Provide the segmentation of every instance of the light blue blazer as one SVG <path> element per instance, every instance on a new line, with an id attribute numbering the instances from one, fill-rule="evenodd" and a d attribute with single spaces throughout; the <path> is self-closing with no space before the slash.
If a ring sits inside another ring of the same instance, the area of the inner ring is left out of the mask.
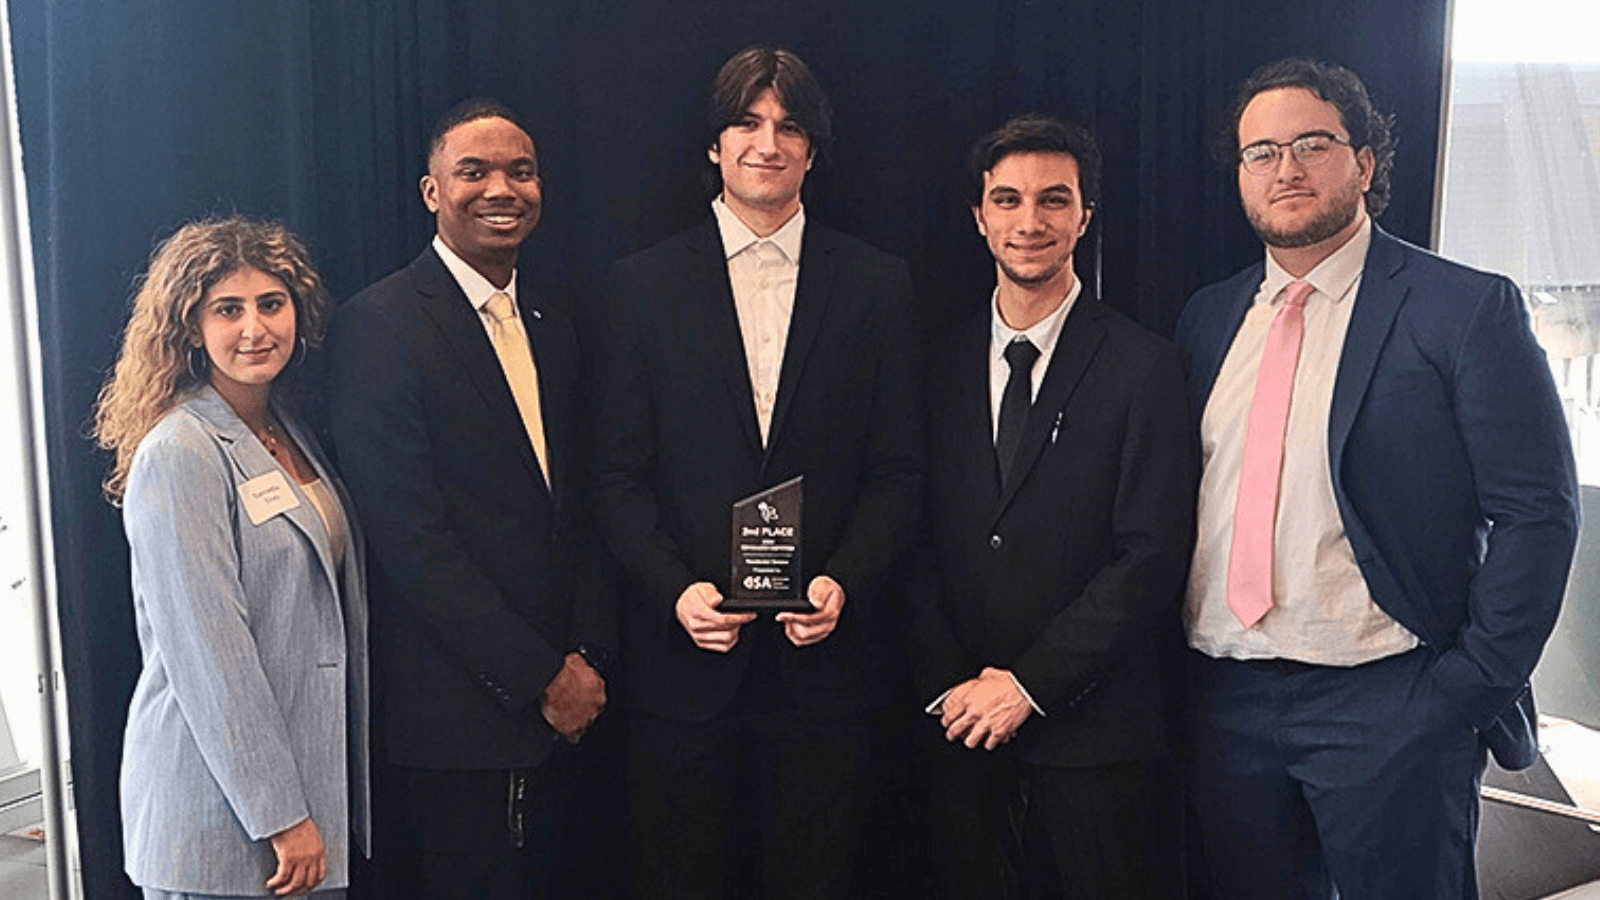
<path id="1" fill-rule="evenodd" d="M 130 707 L 120 776 L 126 874 L 139 886 L 202 894 L 268 895 L 264 885 L 277 866 L 268 837 L 311 816 L 326 843 L 328 871 L 321 889 L 347 886 L 351 843 L 369 853 L 367 614 L 362 543 L 347 496 L 309 432 L 279 410 L 280 420 L 343 505 L 351 537 L 342 565 L 335 566 L 324 522 L 302 490 L 287 477 L 299 506 L 252 525 L 238 485 L 281 468 L 217 392 L 206 386 L 185 398 L 140 441 L 129 472 L 123 518 L 131 553 L 132 586 L 143 667 Z"/>

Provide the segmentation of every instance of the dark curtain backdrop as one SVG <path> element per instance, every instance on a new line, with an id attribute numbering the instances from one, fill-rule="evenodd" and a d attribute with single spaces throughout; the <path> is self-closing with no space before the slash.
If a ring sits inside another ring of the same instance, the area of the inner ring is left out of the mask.
<path id="1" fill-rule="evenodd" d="M 41 304 L 49 458 L 76 801 L 86 889 L 95 900 L 133 895 L 122 874 L 116 779 L 125 708 L 138 667 L 120 522 L 98 493 L 107 462 L 84 437 L 94 394 L 113 357 L 131 286 L 156 241 L 196 215 L 237 211 L 282 219 L 307 238 L 334 293 L 342 298 L 412 258 L 432 232 L 417 194 L 425 133 L 442 107 L 469 94 L 494 94 L 520 110 L 534 127 L 545 182 L 545 216 L 522 262 L 582 320 L 604 264 L 706 216 L 696 124 L 709 77 L 731 52 L 749 43 L 778 42 L 799 52 L 819 74 L 838 108 L 836 154 L 807 184 L 809 214 L 908 258 L 930 328 L 941 328 L 982 308 L 994 275 L 965 203 L 964 147 L 1011 114 L 1034 110 L 1072 117 L 1096 130 L 1108 161 L 1103 202 L 1091 233 L 1099 253 L 1080 248 L 1078 271 L 1113 304 L 1155 329 L 1168 333 L 1188 292 L 1253 260 L 1261 252 L 1238 210 L 1230 173 L 1212 162 L 1207 148 L 1230 90 L 1258 63 L 1298 53 L 1344 63 L 1363 75 L 1379 105 L 1399 114 L 1395 199 L 1382 224 L 1414 242 L 1428 240 L 1440 98 L 1445 0 L 1210 0 L 974 0 L 970 2 L 737 2 L 733 0 L 538 2 L 259 0 L 255 2 L 51 0 L 11 3 L 23 141 Z M 877 858 L 915 864 L 915 844 L 883 836 Z"/>

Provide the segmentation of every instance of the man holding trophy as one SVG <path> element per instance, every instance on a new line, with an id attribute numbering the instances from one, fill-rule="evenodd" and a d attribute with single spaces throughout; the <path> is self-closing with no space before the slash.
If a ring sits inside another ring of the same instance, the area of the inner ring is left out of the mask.
<path id="1" fill-rule="evenodd" d="M 808 221 L 799 196 L 806 174 L 826 153 L 832 113 L 821 87 L 801 60 L 785 50 L 752 47 L 731 57 L 715 78 L 706 118 L 705 145 L 718 191 L 703 224 L 615 264 L 608 280 L 608 324 L 600 358 L 596 500 L 601 530 L 620 568 L 627 620 L 624 663 L 629 709 L 628 786 L 636 894 L 655 897 L 719 897 L 742 850 L 754 849 L 763 892 L 768 898 L 847 896 L 863 818 L 872 708 L 885 700 L 880 658 L 870 638 L 874 605 L 894 562 L 910 543 L 917 518 L 921 459 L 917 342 L 908 272 L 903 261 Z"/>

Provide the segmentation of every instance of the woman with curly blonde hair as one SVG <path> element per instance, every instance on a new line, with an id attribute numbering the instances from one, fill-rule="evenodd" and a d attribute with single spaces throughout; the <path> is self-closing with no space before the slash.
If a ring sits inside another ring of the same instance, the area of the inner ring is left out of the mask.
<path id="1" fill-rule="evenodd" d="M 276 387 L 321 339 L 329 302 L 302 243 L 281 225 L 235 216 L 189 223 L 158 246 L 137 290 L 118 359 L 96 405 L 95 438 L 116 456 L 105 494 L 123 509 L 143 667 L 130 707 L 120 781 L 126 871 L 148 898 L 345 894 L 351 843 L 367 849 L 367 620 L 361 540 L 347 497 L 311 436 L 285 406 Z"/>

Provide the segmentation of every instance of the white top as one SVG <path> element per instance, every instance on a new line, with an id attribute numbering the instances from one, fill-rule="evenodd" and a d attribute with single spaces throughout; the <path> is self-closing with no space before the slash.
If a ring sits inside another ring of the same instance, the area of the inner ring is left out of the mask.
<path id="1" fill-rule="evenodd" d="M 1349 544 L 1333 490 L 1329 458 L 1328 425 L 1339 361 L 1371 238 L 1371 221 L 1366 217 L 1355 235 L 1303 278 L 1314 287 L 1305 306 L 1303 335 L 1287 426 L 1274 541 L 1273 606 L 1252 628 L 1245 629 L 1227 605 L 1227 578 L 1233 523 L 1248 417 L 1267 334 L 1289 283 L 1295 279 L 1267 254 L 1264 280 L 1228 352 L 1206 406 L 1201 425 L 1203 467 L 1199 498 L 1198 533 L 1185 610 L 1190 645 L 1213 657 L 1290 659 L 1325 665 L 1351 666 L 1410 650 L 1419 640 L 1374 603 Z"/>
<path id="2" fill-rule="evenodd" d="M 1004 357 L 1006 347 L 1019 338 L 1027 338 L 1040 353 L 1032 368 L 1030 400 L 1036 397 L 1049 366 L 1065 320 L 1081 291 L 1082 281 L 1074 277 L 1073 285 L 1065 299 L 1056 310 L 1024 331 L 1018 331 L 1005 324 L 999 310 L 997 289 L 991 300 L 991 346 L 989 356 L 990 394 L 992 440 L 997 440 L 999 413 L 1003 394 L 1010 377 L 1011 367 Z"/>
<path id="3" fill-rule="evenodd" d="M 503 292 L 510 297 L 514 315 L 509 323 L 526 343 L 527 337 L 517 300 L 517 279 L 515 268 L 505 289 L 497 288 L 480 273 L 457 255 L 436 235 L 432 242 L 433 247 L 479 316 L 480 323 L 492 344 L 494 340 L 493 327 L 494 319 L 487 309 L 488 302 L 495 292 Z M 533 315 L 538 319 L 538 313 L 534 310 Z"/>
<path id="4" fill-rule="evenodd" d="M 317 478 L 299 485 L 322 520 L 327 533 L 335 567 L 342 566 L 349 542 L 348 526 L 341 505 L 336 496 L 321 479 Z"/>
<path id="5" fill-rule="evenodd" d="M 763 445 L 768 437 L 794 303 L 805 218 L 803 207 L 770 237 L 760 238 L 733 213 L 720 196 L 711 203 L 721 234 Z"/>

